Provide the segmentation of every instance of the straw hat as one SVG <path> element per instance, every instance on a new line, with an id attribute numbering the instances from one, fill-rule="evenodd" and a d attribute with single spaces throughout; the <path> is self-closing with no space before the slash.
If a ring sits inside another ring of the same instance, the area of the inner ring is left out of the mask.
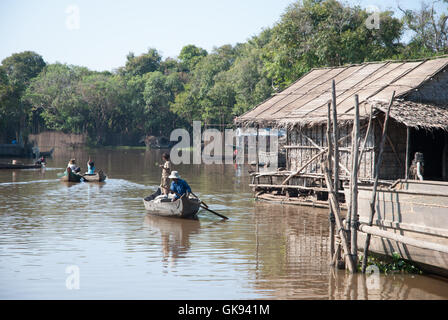
<path id="1" fill-rule="evenodd" d="M 180 179 L 180 175 L 179 175 L 178 171 L 172 171 L 169 177 L 171 179 Z"/>

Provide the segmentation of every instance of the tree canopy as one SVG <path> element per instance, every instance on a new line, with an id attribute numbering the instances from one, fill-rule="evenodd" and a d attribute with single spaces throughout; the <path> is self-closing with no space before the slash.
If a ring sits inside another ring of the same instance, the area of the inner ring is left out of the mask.
<path id="1" fill-rule="evenodd" d="M 83 67 L 57 63 L 47 64 L 39 54 L 29 51 L 14 54 L 2 61 L 0 67 L 0 134 L 4 141 L 25 133 L 47 130 L 59 130 L 76 133 L 87 133 L 93 144 L 109 144 L 116 135 L 125 136 L 136 143 L 145 135 L 169 135 L 170 131 L 178 127 L 191 128 L 192 121 L 199 120 L 206 125 L 230 125 L 234 117 L 247 111 L 287 86 L 312 68 L 394 59 L 398 60 L 420 58 L 448 53 L 447 0 L 425 3 L 418 11 L 399 7 L 404 18 L 398 20 L 392 11 L 379 12 L 379 28 L 370 28 L 366 23 L 371 13 L 358 6 L 352 6 L 336 0 L 301 0 L 288 6 L 276 24 L 263 30 L 243 43 L 215 47 L 210 52 L 193 44 L 184 46 L 177 57 L 163 58 L 157 49 L 151 48 L 141 55 L 129 53 L 123 66 L 114 71 L 96 72 Z M 436 2 L 444 6 L 442 11 L 434 9 Z"/>

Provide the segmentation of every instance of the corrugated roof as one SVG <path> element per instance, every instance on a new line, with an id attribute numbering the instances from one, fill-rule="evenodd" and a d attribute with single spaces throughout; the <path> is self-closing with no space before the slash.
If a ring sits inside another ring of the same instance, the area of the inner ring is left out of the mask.
<path id="1" fill-rule="evenodd" d="M 249 125 L 257 123 L 261 125 L 272 126 L 309 125 L 327 121 L 327 103 L 331 100 L 332 90 L 332 80 L 336 82 L 336 97 L 339 121 L 349 121 L 353 120 L 354 98 L 355 93 L 359 96 L 361 118 L 368 117 L 372 103 L 381 105 L 391 99 L 392 92 L 395 91 L 395 97 L 399 99 L 420 86 L 445 68 L 448 64 L 448 57 L 435 59 L 407 62 L 378 62 L 330 68 L 313 69 L 287 88 L 236 119 L 236 123 L 242 125 Z M 435 111 L 432 106 L 425 104 L 412 104 L 413 109 L 420 105 Z M 448 128 L 448 112 L 443 107 L 439 112 L 446 113 L 446 124 Z M 406 111 L 401 108 L 399 112 L 402 120 Z M 409 116 L 406 123 L 411 123 Z M 391 112 L 391 116 L 399 113 Z"/>

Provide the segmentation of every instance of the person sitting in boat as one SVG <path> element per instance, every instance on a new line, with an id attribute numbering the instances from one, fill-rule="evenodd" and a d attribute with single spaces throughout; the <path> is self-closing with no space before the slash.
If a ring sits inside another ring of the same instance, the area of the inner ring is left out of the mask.
<path id="1" fill-rule="evenodd" d="M 162 159 L 164 162 L 163 164 L 158 166 L 162 169 L 161 185 L 160 186 L 164 195 L 168 195 L 170 187 L 170 183 L 169 178 L 171 171 L 172 168 L 170 160 L 170 156 L 167 152 L 162 154 Z"/>
<path id="2" fill-rule="evenodd" d="M 41 164 L 39 165 L 46 164 L 46 161 L 44 157 L 42 156 L 40 159 L 35 162 L 35 164 Z"/>
<path id="3" fill-rule="evenodd" d="M 172 201 L 176 201 L 177 200 L 184 195 L 188 197 L 191 192 L 191 188 L 190 187 L 186 181 L 182 179 L 177 171 L 172 171 L 169 177 L 169 178 L 173 180 L 170 187 L 170 192 L 175 194 L 172 200 Z"/>
<path id="4" fill-rule="evenodd" d="M 75 159 L 71 159 L 68 164 L 68 168 L 72 169 L 70 171 L 74 173 L 79 173 L 81 170 L 81 168 L 76 165 L 76 161 Z"/>
<path id="5" fill-rule="evenodd" d="M 94 174 L 95 172 L 95 168 L 93 160 L 92 162 L 89 156 L 89 159 L 87 163 L 87 169 L 88 167 L 87 174 Z"/>

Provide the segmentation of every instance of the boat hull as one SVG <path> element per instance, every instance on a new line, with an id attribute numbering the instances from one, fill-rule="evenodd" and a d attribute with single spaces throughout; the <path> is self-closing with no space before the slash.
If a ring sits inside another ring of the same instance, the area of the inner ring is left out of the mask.
<path id="1" fill-rule="evenodd" d="M 373 226 L 380 229 L 414 239 L 448 246 L 448 183 L 431 181 L 400 181 L 394 188 L 382 187 L 378 188 L 377 193 L 376 211 Z M 392 240 L 372 235 L 369 250 L 379 254 L 390 256 L 395 252 L 399 253 L 403 258 L 415 263 L 427 272 L 448 276 L 448 254 L 433 250 L 420 248 L 408 245 Z M 370 211 L 370 201 L 372 194 L 372 187 L 360 185 L 358 189 L 358 211 L 360 223 L 368 223 Z M 359 232 L 358 248 L 363 249 L 365 241 L 365 234 Z M 350 199 L 350 193 L 347 187 L 345 193 L 346 199 Z"/>
<path id="2" fill-rule="evenodd" d="M 103 182 L 105 181 L 107 177 L 102 171 L 98 171 L 97 173 L 93 174 L 85 174 L 83 175 L 83 179 L 87 182 Z"/>
<path id="3" fill-rule="evenodd" d="M 0 164 L 0 169 L 39 169 L 43 167 L 42 164 L 34 164 L 30 165 L 20 164 Z"/>
<path id="4" fill-rule="evenodd" d="M 60 178 L 60 181 L 65 182 L 81 182 L 81 180 L 82 176 L 71 172 L 67 175 L 65 175 Z"/>
<path id="5" fill-rule="evenodd" d="M 147 212 L 151 214 L 162 216 L 170 217 L 187 218 L 196 218 L 198 212 L 200 207 L 200 201 L 196 199 L 189 198 L 183 197 L 173 202 L 169 199 L 162 201 L 153 200 L 160 194 L 160 188 L 156 193 L 144 199 L 143 200 L 144 205 Z"/>

